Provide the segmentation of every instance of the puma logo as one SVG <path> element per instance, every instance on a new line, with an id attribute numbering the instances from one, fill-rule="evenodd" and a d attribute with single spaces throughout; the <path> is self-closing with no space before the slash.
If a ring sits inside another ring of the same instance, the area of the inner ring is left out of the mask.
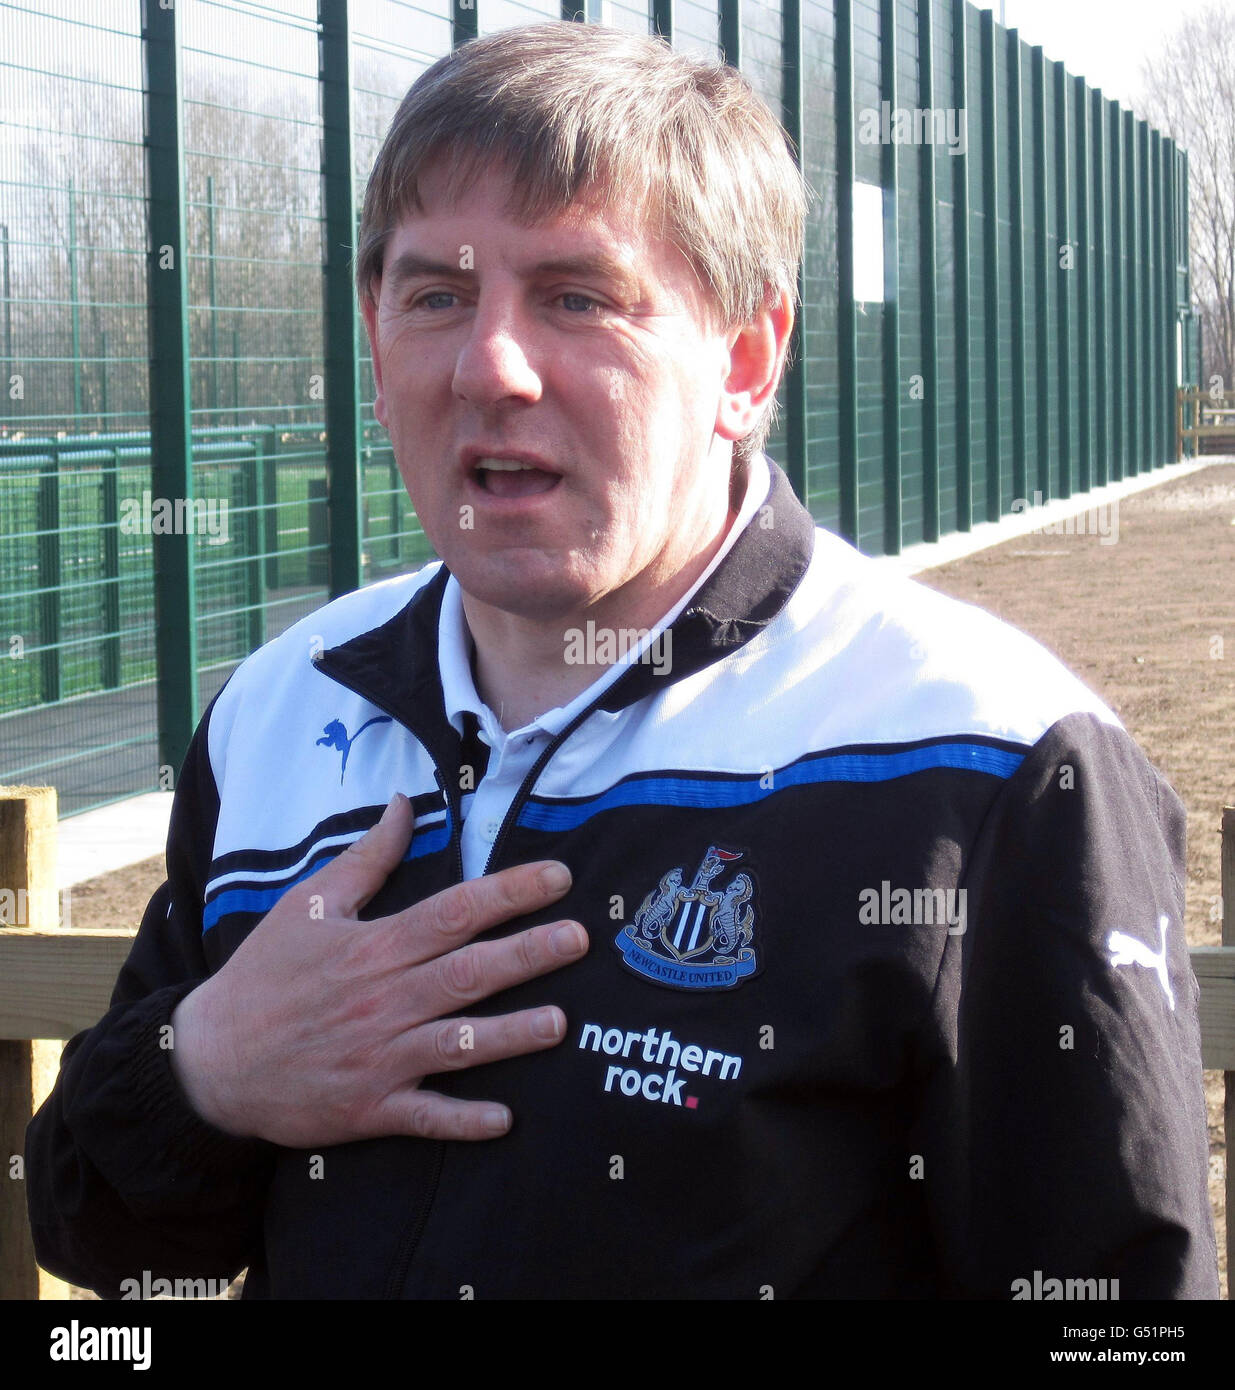
<path id="1" fill-rule="evenodd" d="M 1138 939 L 1120 931 L 1114 931 L 1109 934 L 1107 941 L 1112 966 L 1136 964 L 1154 970 L 1157 974 L 1172 1012 L 1175 1008 L 1175 1000 L 1169 981 L 1166 964 L 1166 942 L 1169 918 L 1164 915 L 1159 917 L 1160 949 L 1156 953 Z"/>
<path id="2" fill-rule="evenodd" d="M 324 736 L 316 740 L 316 744 L 333 748 L 342 753 L 342 764 L 340 778 L 342 784 L 351 747 L 362 732 L 372 725 L 381 723 L 394 722 L 388 714 L 373 717 L 358 728 L 355 734 L 349 738 L 344 724 L 338 719 L 332 720 L 324 729 Z"/>

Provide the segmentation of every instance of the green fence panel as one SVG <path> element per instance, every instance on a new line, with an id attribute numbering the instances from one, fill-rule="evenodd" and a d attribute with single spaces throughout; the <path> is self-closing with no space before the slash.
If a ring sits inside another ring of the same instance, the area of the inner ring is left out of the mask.
<path id="1" fill-rule="evenodd" d="M 963 185 L 962 169 L 968 154 L 936 149 L 933 155 L 936 188 L 935 219 L 936 276 L 935 287 L 937 355 L 933 366 L 938 383 L 939 442 L 938 447 L 938 503 L 940 535 L 955 531 L 959 505 L 958 459 L 967 456 L 959 428 L 963 374 L 958 370 L 961 357 L 958 300 L 963 285 L 958 272 L 957 244 L 958 240 L 957 188 Z M 933 81 L 933 106 L 963 113 L 966 152 L 971 115 L 956 98 L 955 0 L 930 0 L 932 21 Z"/>
<path id="2" fill-rule="evenodd" d="M 924 437 L 928 368 L 924 350 L 923 303 L 923 239 L 922 202 L 923 164 L 922 151 L 932 149 L 930 141 L 900 146 L 897 167 L 898 298 L 897 303 L 898 364 L 894 382 L 890 382 L 889 397 L 899 401 L 899 525 L 896 536 L 885 526 L 885 548 L 892 549 L 924 540 Z M 926 108 L 920 81 L 919 7 L 915 0 L 897 0 L 895 56 L 898 104 L 908 112 Z"/>
<path id="3" fill-rule="evenodd" d="M 827 527 L 842 530 L 841 474 L 851 475 L 852 491 L 856 491 L 855 418 L 852 409 L 852 297 L 848 293 L 842 314 L 843 286 L 852 284 L 851 246 L 843 246 L 840 237 L 841 205 L 851 206 L 851 191 L 843 189 L 838 166 L 847 159 L 852 174 L 852 146 L 842 149 L 837 95 L 843 78 L 837 69 L 839 7 L 821 0 L 801 0 L 803 124 L 802 169 L 815 194 L 806 223 L 804 266 L 803 348 L 806 425 L 806 492 L 814 517 Z M 844 125 L 845 139 L 852 142 L 852 120 Z"/>
<path id="4" fill-rule="evenodd" d="M 167 783 L 201 708 L 245 655 L 338 592 L 417 567 L 432 556 L 386 436 L 374 417 L 372 363 L 350 284 L 353 223 L 378 146 L 406 89 L 429 64 L 478 35 L 538 20 L 580 19 L 668 37 L 678 50 L 733 62 L 783 120 L 812 191 L 794 353 L 767 444 L 819 521 L 878 554 L 1004 515 L 1018 497 L 1050 499 L 1163 465 L 1174 453 L 1174 389 L 1203 379 L 1202 345 L 1188 277 L 1187 157 L 1170 142 L 964 0 L 278 0 L 179 0 L 173 8 L 110 0 L 53 14 L 0 0 L 0 286 L 0 381 L 7 393 L 0 429 L 0 635 L 17 659 L 0 662 L 0 780 L 53 781 L 68 812 Z M 855 300 L 855 191 L 882 197 L 883 285 Z"/>

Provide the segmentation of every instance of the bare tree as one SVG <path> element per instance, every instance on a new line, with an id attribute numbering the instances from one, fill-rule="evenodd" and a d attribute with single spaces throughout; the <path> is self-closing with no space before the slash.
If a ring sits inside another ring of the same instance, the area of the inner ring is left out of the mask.
<path id="1" fill-rule="evenodd" d="M 1143 69 L 1143 113 L 1173 138 L 1189 154 L 1191 264 L 1193 292 L 1204 316 L 1206 331 L 1205 376 L 1221 375 L 1226 389 L 1235 389 L 1235 4 L 1217 3 L 1184 19 L 1159 56 L 1147 61 Z"/>

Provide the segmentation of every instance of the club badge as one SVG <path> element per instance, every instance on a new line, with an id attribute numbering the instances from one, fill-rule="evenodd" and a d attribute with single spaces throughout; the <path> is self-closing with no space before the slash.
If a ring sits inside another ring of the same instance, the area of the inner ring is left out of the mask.
<path id="1" fill-rule="evenodd" d="M 673 868 L 662 877 L 657 888 L 646 897 L 630 925 L 624 925 L 614 941 L 629 969 L 659 984 L 678 989 L 703 990 L 734 988 L 757 971 L 758 965 L 752 943 L 756 914 L 750 902 L 756 888 L 750 874 L 741 871 L 716 892 L 711 883 L 742 857 L 744 853 L 710 845 L 689 886 L 684 885 L 684 868 Z"/>

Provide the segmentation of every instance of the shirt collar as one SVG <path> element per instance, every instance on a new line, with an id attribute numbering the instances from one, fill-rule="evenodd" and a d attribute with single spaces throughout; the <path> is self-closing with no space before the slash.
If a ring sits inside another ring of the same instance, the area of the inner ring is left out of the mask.
<path id="1" fill-rule="evenodd" d="M 546 711 L 516 733 L 524 733 L 537 728 L 553 738 L 583 710 L 598 700 L 656 641 L 657 636 L 671 625 L 710 579 L 768 497 L 772 479 L 768 461 L 761 453 L 750 459 L 743 502 L 718 551 L 693 586 L 651 628 L 645 641 L 612 664 L 590 685 L 565 706 Z M 467 627 L 462 601 L 462 590 L 456 578 L 451 574 L 443 591 L 438 628 L 438 658 L 446 716 L 458 733 L 464 734 L 464 713 L 473 713 L 491 746 L 499 748 L 507 736 L 493 712 L 483 703 L 476 690 L 471 665 L 473 642 Z"/>
<path id="2" fill-rule="evenodd" d="M 663 669 L 649 663 L 618 666 L 615 680 L 600 697 L 597 712 L 616 713 L 683 680 L 740 650 L 779 616 L 808 569 L 815 544 L 815 524 L 781 468 L 770 462 L 771 486 L 757 514 L 735 538 L 723 560 L 701 584 L 672 624 L 672 664 Z M 427 582 L 417 584 L 409 602 L 379 625 L 365 628 L 328 649 L 309 654 L 318 672 L 360 695 L 405 725 L 421 742 L 440 769 L 458 765 L 460 737 L 445 715 L 438 647 L 440 609 L 450 572 L 439 562 Z M 364 605 L 364 591 L 339 602 Z"/>

